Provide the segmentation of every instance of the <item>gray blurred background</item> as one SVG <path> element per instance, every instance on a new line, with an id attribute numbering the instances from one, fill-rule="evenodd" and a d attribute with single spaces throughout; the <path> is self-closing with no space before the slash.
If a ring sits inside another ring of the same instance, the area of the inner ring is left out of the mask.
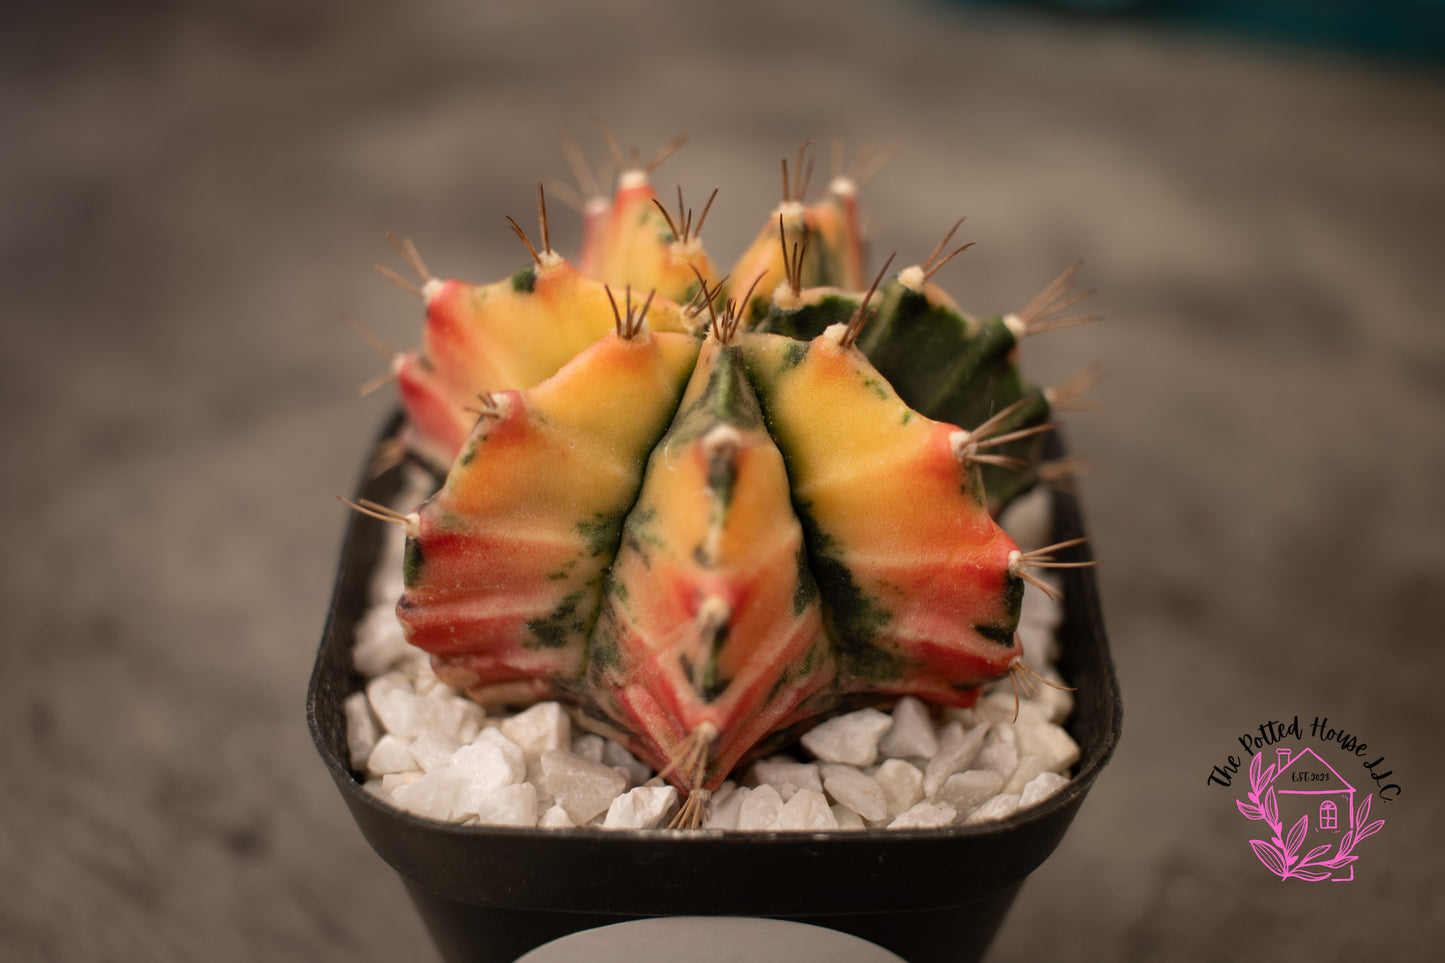
<path id="1" fill-rule="evenodd" d="M 807 138 L 903 148 L 863 193 L 875 255 L 920 261 L 959 214 L 973 247 L 938 279 L 975 313 L 1014 310 L 1078 256 L 1106 323 L 1030 340 L 1023 364 L 1035 381 L 1051 382 L 1096 359 L 1105 367 L 1104 412 L 1069 416 L 1065 437 L 1094 467 L 1081 484 L 1127 713 L 1123 744 L 1059 851 L 1026 884 L 990 959 L 1424 959 L 1445 937 L 1439 810 L 1445 589 L 1445 324 L 1445 72 L 1416 42 L 1394 52 L 1290 44 L 1164 18 L 1069 15 L 1035 6 L 894 2 L 478 4 L 459 0 L 155 3 L 8 5 L 0 37 L 0 410 L 6 447 L 0 684 L 0 957 L 19 960 L 429 959 L 429 943 L 397 880 L 357 833 L 307 737 L 302 706 L 346 516 L 332 496 L 352 489 L 390 398 L 355 394 L 385 364 L 338 321 L 349 313 L 399 349 L 418 338 L 420 305 L 370 271 L 376 260 L 399 266 L 382 232 L 411 234 L 437 274 L 493 281 L 524 263 L 503 214 L 530 226 L 537 179 L 568 177 L 557 135 L 569 131 L 600 159 L 594 115 L 646 154 L 683 130 L 693 141 L 657 173 L 662 190 L 721 191 L 704 239 L 727 264 L 776 202 L 778 160 Z M 1378 749 L 1402 789 L 1347 885 L 1279 883 L 1254 861 L 1232 794 L 1205 779 L 1261 721 L 1325 715 Z M 556 204 L 554 239 L 567 250 L 576 222 Z"/>

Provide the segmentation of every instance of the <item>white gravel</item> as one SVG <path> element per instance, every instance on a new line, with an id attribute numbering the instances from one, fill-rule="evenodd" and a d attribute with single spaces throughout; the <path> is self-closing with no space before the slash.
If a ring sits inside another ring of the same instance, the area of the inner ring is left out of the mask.
<path id="1" fill-rule="evenodd" d="M 557 703 L 542 703 L 509 716 L 492 715 L 434 678 L 427 655 L 407 645 L 394 616 L 402 540 L 398 529 L 389 542 L 372 588 L 373 607 L 358 625 L 353 664 L 369 683 L 344 702 L 352 768 L 366 776 L 365 788 L 384 800 L 421 816 L 460 823 L 549 828 L 647 829 L 665 827 L 678 810 L 678 794 L 622 746 L 591 733 L 574 732 L 570 714 Z M 844 831 L 879 828 L 922 829 L 977 824 L 1006 818 L 1053 795 L 1067 785 L 1080 748 L 1062 727 L 1073 707 L 1071 692 L 1042 685 L 1016 708 L 1012 686 L 999 683 L 972 708 L 933 710 L 913 697 L 899 699 L 889 713 L 870 707 L 828 720 L 803 736 L 799 753 L 762 759 L 718 789 L 707 803 L 704 828 L 734 831 Z M 1030 585 L 1025 594 L 1020 626 L 1027 664 L 1045 678 L 1062 683 L 1053 667 L 1061 606 Z M 1036 548 L 1049 527 L 1046 494 L 1037 492 L 1019 500 L 1002 521 L 1023 548 Z"/>

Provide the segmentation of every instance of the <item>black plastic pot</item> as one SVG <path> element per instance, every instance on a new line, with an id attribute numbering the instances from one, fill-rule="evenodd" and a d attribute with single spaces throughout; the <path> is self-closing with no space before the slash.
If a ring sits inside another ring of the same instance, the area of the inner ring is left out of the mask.
<path id="1" fill-rule="evenodd" d="M 939 830 L 838 832 L 829 834 L 568 830 L 532 830 L 444 825 L 393 809 L 366 792 L 348 766 L 343 699 L 364 685 L 350 664 L 355 627 L 365 610 L 370 580 L 382 541 L 384 524 L 355 514 L 345 538 L 338 577 L 308 696 L 308 721 L 316 745 L 361 832 L 377 853 L 398 872 L 446 961 L 511 961 L 539 945 L 580 930 L 647 917 L 764 917 L 808 923 L 859 936 L 916 963 L 976 960 L 983 955 L 1027 875 L 1053 852 L 1115 747 L 1121 728 L 1121 703 L 1091 568 L 1064 569 L 1066 618 L 1061 630 L 1061 672 L 1078 690 L 1069 729 L 1082 751 L 1072 784 L 1044 803 L 996 824 Z M 1056 541 L 1085 534 L 1076 499 L 1055 493 Z M 363 482 L 359 496 L 384 502 L 400 488 L 400 474 L 394 472 Z M 1077 547 L 1071 560 L 1087 559 L 1087 546 Z"/>

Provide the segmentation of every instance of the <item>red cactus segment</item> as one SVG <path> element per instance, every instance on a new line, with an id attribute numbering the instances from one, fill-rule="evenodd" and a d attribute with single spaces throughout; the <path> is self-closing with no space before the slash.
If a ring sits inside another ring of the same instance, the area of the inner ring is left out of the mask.
<path id="1" fill-rule="evenodd" d="M 401 437 L 405 448 L 427 464 L 440 468 L 450 465 L 470 434 L 476 416 L 466 410 L 468 401 L 461 397 L 461 390 L 435 374 L 432 364 L 416 350 L 401 356 L 395 366 L 400 398 L 408 417 Z M 474 393 L 469 401 L 476 401 Z"/>
<path id="2" fill-rule="evenodd" d="M 605 196 L 585 198 L 582 214 L 580 248 L 578 259 L 579 270 L 588 277 L 597 277 L 597 262 L 600 256 L 602 236 L 608 222 L 611 209 L 611 200 Z"/>
<path id="3" fill-rule="evenodd" d="M 696 357 L 698 343 L 691 336 L 643 331 L 629 340 L 610 332 L 546 381 L 525 392 L 510 391 L 486 397 L 482 415 L 442 489 L 419 509 L 420 522 L 407 550 L 407 588 L 397 610 L 409 641 L 432 654 L 440 676 L 485 698 L 489 687 L 531 679 L 539 690 L 574 683 L 582 673 L 586 638 L 595 619 L 603 575 L 615 552 L 625 514 L 636 498 L 646 459 L 671 418 Z"/>
<path id="4" fill-rule="evenodd" d="M 774 437 L 787 460 L 795 500 L 808 533 L 810 556 L 841 662 L 840 689 L 917 695 L 933 701 L 967 706 L 975 699 L 972 687 L 1003 675 L 1020 652 L 1014 634 L 1023 583 L 1008 574 L 1009 553 L 1017 547 L 991 519 L 982 500 L 976 467 L 962 467 L 953 449 L 954 426 L 932 421 L 909 409 L 858 350 L 841 344 L 844 329 L 839 325 L 806 345 L 775 335 L 746 335 L 742 348 Z"/>
<path id="5" fill-rule="evenodd" d="M 603 284 L 586 278 L 555 254 L 543 256 L 541 264 L 521 270 L 505 281 L 479 286 L 456 281 L 438 282 L 428 286 L 427 316 L 421 349 L 404 357 L 397 372 L 412 425 L 411 448 L 433 463 L 449 465 L 470 432 L 476 400 L 479 393 L 529 388 L 547 378 L 614 327 L 616 317 Z M 658 331 L 686 331 L 678 305 L 656 298 L 648 314 L 649 324 Z"/>
<path id="6" fill-rule="evenodd" d="M 786 466 L 768 434 L 735 348 L 710 340 L 704 347 L 677 418 L 651 458 L 639 501 L 629 517 L 589 655 L 588 694 L 616 726 L 627 732 L 637 753 L 668 774 L 681 789 L 714 788 L 758 742 L 787 722 L 803 702 L 832 682 L 835 668 L 823 630 L 816 588 L 806 566 L 802 529 L 791 507 Z"/>

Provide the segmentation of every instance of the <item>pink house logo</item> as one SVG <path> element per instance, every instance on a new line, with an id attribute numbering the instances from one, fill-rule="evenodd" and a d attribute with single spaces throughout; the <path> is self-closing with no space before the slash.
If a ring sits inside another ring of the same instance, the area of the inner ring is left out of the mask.
<path id="1" fill-rule="evenodd" d="M 1259 862 L 1281 879 L 1344 882 L 1354 879 L 1355 846 L 1381 829 L 1385 820 L 1368 821 L 1372 793 L 1365 792 L 1357 803 L 1357 791 L 1310 747 L 1297 752 L 1287 748 L 1277 748 L 1274 761 L 1266 767 L 1266 753 L 1255 754 L 1250 765 L 1250 790 L 1246 799 L 1235 799 L 1239 811 L 1250 820 L 1265 822 L 1273 834 L 1269 838 L 1249 840 Z"/>

